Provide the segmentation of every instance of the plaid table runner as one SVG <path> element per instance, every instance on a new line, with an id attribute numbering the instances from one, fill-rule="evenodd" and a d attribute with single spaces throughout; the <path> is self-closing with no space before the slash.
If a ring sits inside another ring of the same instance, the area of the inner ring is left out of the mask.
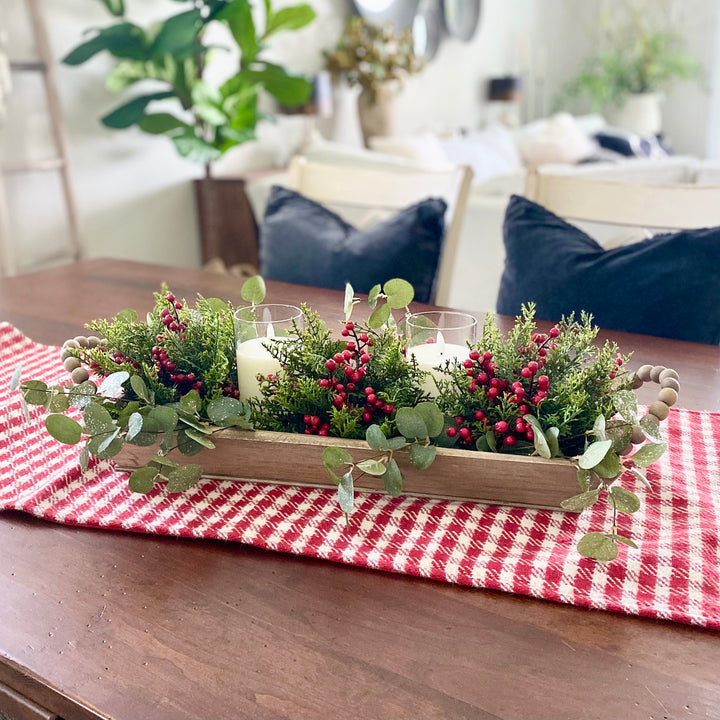
<path id="1" fill-rule="evenodd" d="M 17 392 L 9 392 L 9 380 L 19 361 L 23 363 L 22 379 L 42 379 L 49 384 L 68 381 L 57 348 L 36 344 L 7 323 L 0 323 L 0 509 L 20 510 L 53 522 L 129 531 L 242 542 L 263 548 L 483 588 L 490 588 L 582 606 L 720 628 L 719 546 L 720 464 L 720 414 L 673 409 L 664 429 L 671 449 L 647 472 L 654 492 L 630 479 L 623 484 L 639 493 L 643 508 L 632 516 L 620 514 L 619 532 L 637 542 L 639 551 L 622 546 L 617 560 L 605 565 L 579 556 L 574 546 L 586 531 L 607 529 L 610 512 L 603 503 L 579 515 L 548 511 L 358 493 L 348 529 L 333 491 L 242 482 L 205 480 L 185 493 L 170 496 L 159 486 L 148 495 L 133 494 L 127 487 L 127 473 L 116 472 L 111 461 L 93 461 L 84 476 L 78 466 L 79 446 L 65 446 L 53 440 L 44 429 L 42 410 L 31 407 L 32 423 L 26 424 Z"/>

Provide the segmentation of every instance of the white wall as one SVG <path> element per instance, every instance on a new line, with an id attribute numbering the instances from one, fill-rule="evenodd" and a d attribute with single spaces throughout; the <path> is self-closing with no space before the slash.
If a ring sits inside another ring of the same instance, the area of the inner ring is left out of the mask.
<path id="1" fill-rule="evenodd" d="M 169 140 L 144 135 L 139 130 L 111 131 L 101 126 L 97 118 L 122 100 L 105 89 L 105 79 L 112 62 L 103 56 L 77 68 L 58 67 L 59 91 L 69 137 L 82 232 L 87 255 L 132 258 L 183 266 L 199 265 L 200 252 L 191 179 L 201 176 L 200 168 L 177 157 Z M 526 89 L 525 120 L 541 115 L 562 83 L 569 78 L 592 45 L 596 12 L 622 0 L 484 0 L 479 30 L 469 43 L 445 38 L 438 53 L 422 74 L 409 79 L 399 103 L 399 125 L 405 133 L 424 130 L 448 131 L 458 127 L 474 127 L 483 120 L 485 85 L 490 76 L 518 71 L 522 64 L 537 70 L 541 54 L 547 57 L 547 82 L 543 85 L 531 82 Z M 58 191 L 47 177 L 15 177 L 6 184 L 17 261 L 22 270 L 34 267 L 63 247 L 64 225 Z M 269 50 L 272 58 L 301 71 L 314 72 L 322 66 L 321 50 L 334 46 L 350 8 L 349 0 L 311 0 L 319 18 L 305 30 L 278 36 Z M 676 87 L 665 106 L 665 126 L 676 151 L 704 155 L 713 142 L 718 153 L 717 127 L 708 121 L 712 106 L 717 117 L 717 69 L 714 99 L 695 86 Z M 2 143 L 6 162 L 49 153 L 38 90 L 27 77 L 17 77 L 15 112 L 8 120 Z M 79 42 L 84 29 L 111 22 L 98 0 L 42 0 L 54 55 L 59 58 Z M 282 164 L 305 130 L 301 118 L 287 118 L 261 129 L 261 142 L 244 145 L 223 164 L 234 169 Z M 717 0 L 686 0 L 681 25 L 688 34 L 688 46 L 708 67 L 717 62 L 720 23 Z M 22 0 L 0 0 L 0 27 L 9 28 L 11 57 L 26 57 L 32 53 L 22 18 Z M 143 24 L 180 8 L 173 0 L 126 0 L 132 19 Z M 233 66 L 232 55 L 226 59 L 221 72 Z M 278 6 L 291 0 L 275 1 Z"/>

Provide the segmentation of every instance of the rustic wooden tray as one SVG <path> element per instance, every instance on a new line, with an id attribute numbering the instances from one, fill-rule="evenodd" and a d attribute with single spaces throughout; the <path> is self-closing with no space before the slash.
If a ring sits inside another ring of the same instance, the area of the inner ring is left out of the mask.
<path id="1" fill-rule="evenodd" d="M 403 495 L 553 509 L 560 509 L 560 502 L 578 493 L 576 466 L 565 460 L 546 460 L 542 458 L 438 448 L 437 456 L 430 468 L 418 472 L 410 466 L 406 452 L 398 452 L 394 455 L 404 475 Z M 203 450 L 191 458 L 182 455 L 176 450 L 170 453 L 170 458 L 182 463 L 192 462 L 202 465 L 203 477 L 310 487 L 336 488 L 323 467 L 322 452 L 328 444 L 346 448 L 356 461 L 379 456 L 364 441 L 270 432 L 227 429 L 212 435 L 216 448 Z M 156 452 L 155 447 L 139 447 L 127 443 L 115 459 L 118 469 L 131 470 L 144 465 Z M 359 491 L 384 491 L 381 477 L 364 475 L 355 479 L 354 488 Z"/>

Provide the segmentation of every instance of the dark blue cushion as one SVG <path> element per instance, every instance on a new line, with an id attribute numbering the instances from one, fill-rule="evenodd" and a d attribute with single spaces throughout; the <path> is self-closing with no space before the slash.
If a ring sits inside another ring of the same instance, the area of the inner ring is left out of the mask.
<path id="1" fill-rule="evenodd" d="M 333 289 L 343 289 L 347 280 L 357 292 L 366 293 L 375 285 L 396 277 L 403 278 L 413 285 L 417 302 L 429 302 L 433 299 L 435 281 L 444 237 L 444 218 L 446 204 L 442 199 L 430 198 L 400 211 L 388 219 L 362 230 L 357 229 L 323 206 L 289 189 L 273 186 L 260 232 L 260 252 L 261 274 L 267 279 Z"/>
<path id="2" fill-rule="evenodd" d="M 599 327 L 649 335 L 714 344 L 720 342 L 720 228 L 689 230 L 657 235 L 645 241 L 606 251 L 584 232 L 526 198 L 513 195 L 506 211 L 504 230 L 506 261 L 497 303 L 497 313 L 514 316 L 520 314 L 522 303 L 535 302 L 538 319 L 557 321 L 564 314 L 585 309 L 594 316 L 594 321 Z"/>

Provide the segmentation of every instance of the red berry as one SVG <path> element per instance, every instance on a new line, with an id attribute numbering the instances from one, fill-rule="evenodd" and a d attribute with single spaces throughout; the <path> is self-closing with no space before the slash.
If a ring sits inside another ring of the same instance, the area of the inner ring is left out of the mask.
<path id="1" fill-rule="evenodd" d="M 393 413 L 395 408 L 393 404 L 386 404 L 383 408 L 384 413 L 388 415 Z"/>
<path id="2" fill-rule="evenodd" d="M 356 387 L 355 385 L 356 384 L 351 382 L 347 384 L 347 391 L 350 392 L 354 392 Z"/>
<path id="3" fill-rule="evenodd" d="M 525 434 L 528 441 L 532 442 L 534 439 L 534 432 L 532 428 L 528 428 Z"/>
<path id="4" fill-rule="evenodd" d="M 368 403 L 374 404 L 378 401 L 377 396 L 373 393 L 369 393 L 366 398 Z M 367 392 L 367 387 L 366 390 Z"/>
<path id="5" fill-rule="evenodd" d="M 463 441 L 469 441 L 471 437 L 471 433 L 470 429 L 466 427 L 463 427 L 459 429 L 459 434 Z"/>
<path id="6" fill-rule="evenodd" d="M 485 413 L 481 410 L 477 410 L 474 414 L 475 419 L 478 421 L 482 421 L 485 417 Z"/>
<path id="7" fill-rule="evenodd" d="M 359 372 L 353 372 L 351 376 L 350 374 L 350 379 L 351 379 L 353 383 L 355 383 L 359 382 L 362 378 L 362 374 Z"/>
<path id="8" fill-rule="evenodd" d="M 368 412 L 366 411 L 362 416 L 362 420 L 365 422 L 370 422 L 372 419 L 372 415 Z"/>
<path id="9" fill-rule="evenodd" d="M 542 357 L 546 356 L 547 350 L 544 348 L 540 348 L 538 351 L 538 355 Z"/>
<path id="10" fill-rule="evenodd" d="M 354 351 L 356 348 L 356 344 L 354 343 L 356 342 L 350 341 L 346 343 L 346 349 L 350 351 Z"/>
<path id="11" fill-rule="evenodd" d="M 615 379 L 616 375 L 614 372 L 612 372 L 608 374 L 608 378 L 611 379 Z"/>
<path id="12" fill-rule="evenodd" d="M 503 440 L 503 444 L 507 445 L 508 446 L 512 446 L 516 443 L 516 439 L 515 436 L 511 435 L 506 435 Z"/>
<path id="13" fill-rule="evenodd" d="M 331 359 L 326 361 L 325 365 L 328 370 L 332 372 L 336 369 L 336 362 Z"/>
<path id="14" fill-rule="evenodd" d="M 338 395 L 333 398 L 333 404 L 338 408 L 342 408 L 344 404 L 344 399 L 342 395 Z"/>
<path id="15" fill-rule="evenodd" d="M 370 386 L 369 386 L 364 389 L 364 393 L 367 397 L 368 396 L 375 393 L 374 389 Z"/>
<path id="16" fill-rule="evenodd" d="M 318 435 L 321 436 L 328 436 L 329 432 L 329 430 L 324 428 L 322 428 L 318 430 Z"/>
<path id="17" fill-rule="evenodd" d="M 456 436 L 458 432 L 456 428 L 454 427 L 449 427 L 446 431 L 447 436 L 452 438 Z"/>
<path id="18" fill-rule="evenodd" d="M 548 376 L 542 375 L 537 378 L 537 384 L 539 389 L 546 390 L 549 386 L 550 382 Z"/>
<path id="19" fill-rule="evenodd" d="M 455 416 L 454 420 L 457 425 L 463 425 L 464 421 L 463 417 L 461 416 Z"/>
<path id="20" fill-rule="evenodd" d="M 472 360 L 468 359 L 464 361 L 463 362 L 463 366 L 466 368 L 472 368 L 474 364 Z"/>
<path id="21" fill-rule="evenodd" d="M 361 354 L 360 361 L 362 364 L 366 364 L 370 362 L 371 357 L 367 354 L 363 353 L 365 354 Z"/>
<path id="22" fill-rule="evenodd" d="M 341 335 L 345 337 L 349 336 L 350 333 L 349 332 L 347 329 L 343 329 L 341 332 Z"/>
<path id="23" fill-rule="evenodd" d="M 317 416 L 312 416 L 311 419 L 311 424 L 315 426 L 319 425 L 320 423 L 320 418 Z"/>
<path id="24" fill-rule="evenodd" d="M 345 328 L 349 331 L 355 330 L 354 329 L 354 324 L 352 321 L 348 321 L 347 323 L 346 321 Z"/>
<path id="25" fill-rule="evenodd" d="M 181 310 L 183 307 L 182 303 L 178 301 L 179 302 L 175 302 L 175 307 L 177 310 Z"/>
<path id="26" fill-rule="evenodd" d="M 539 364 L 535 361 L 530 361 L 527 366 L 528 369 L 534 374 L 539 368 Z"/>
<path id="27" fill-rule="evenodd" d="M 330 382 L 327 378 L 323 378 L 318 381 L 318 385 L 321 387 L 326 388 L 330 386 Z"/>
<path id="28" fill-rule="evenodd" d="M 489 378 L 488 374 L 486 372 L 482 372 L 478 374 L 477 379 L 479 383 L 484 384 L 488 382 Z"/>
<path id="29" fill-rule="evenodd" d="M 175 296 L 171 293 L 169 293 L 166 297 L 165 299 L 169 302 L 174 302 L 175 300 Z"/>
<path id="30" fill-rule="evenodd" d="M 508 423 L 505 421 L 500 420 L 502 421 L 497 421 L 494 426 L 495 430 L 500 433 L 503 433 L 507 431 L 508 427 Z"/>
<path id="31" fill-rule="evenodd" d="M 307 425 L 311 424 L 311 417 L 309 414 L 305 414 L 303 418 L 304 423 Z"/>
<path id="32" fill-rule="evenodd" d="M 488 395 L 491 399 L 495 399 L 498 396 L 499 392 L 498 388 L 494 387 L 490 387 L 488 391 Z"/>
<path id="33" fill-rule="evenodd" d="M 558 328 L 557 327 L 553 327 L 549 332 L 549 334 L 551 338 L 555 338 L 559 336 L 560 332 Z"/>
<path id="34" fill-rule="evenodd" d="M 533 373 L 532 372 L 528 367 L 525 367 L 521 369 L 521 376 L 525 378 L 531 378 Z"/>
<path id="35" fill-rule="evenodd" d="M 470 359 L 474 361 L 475 361 L 479 360 L 480 356 L 479 352 L 477 351 L 471 351 L 469 355 Z"/>
<path id="36" fill-rule="evenodd" d="M 348 377 L 352 376 L 355 372 L 353 368 L 350 366 L 345 366 L 344 371 L 346 376 Z"/>
<path id="37" fill-rule="evenodd" d="M 369 337 L 368 336 L 366 333 L 362 333 L 359 337 L 359 340 L 362 342 L 368 342 Z"/>

